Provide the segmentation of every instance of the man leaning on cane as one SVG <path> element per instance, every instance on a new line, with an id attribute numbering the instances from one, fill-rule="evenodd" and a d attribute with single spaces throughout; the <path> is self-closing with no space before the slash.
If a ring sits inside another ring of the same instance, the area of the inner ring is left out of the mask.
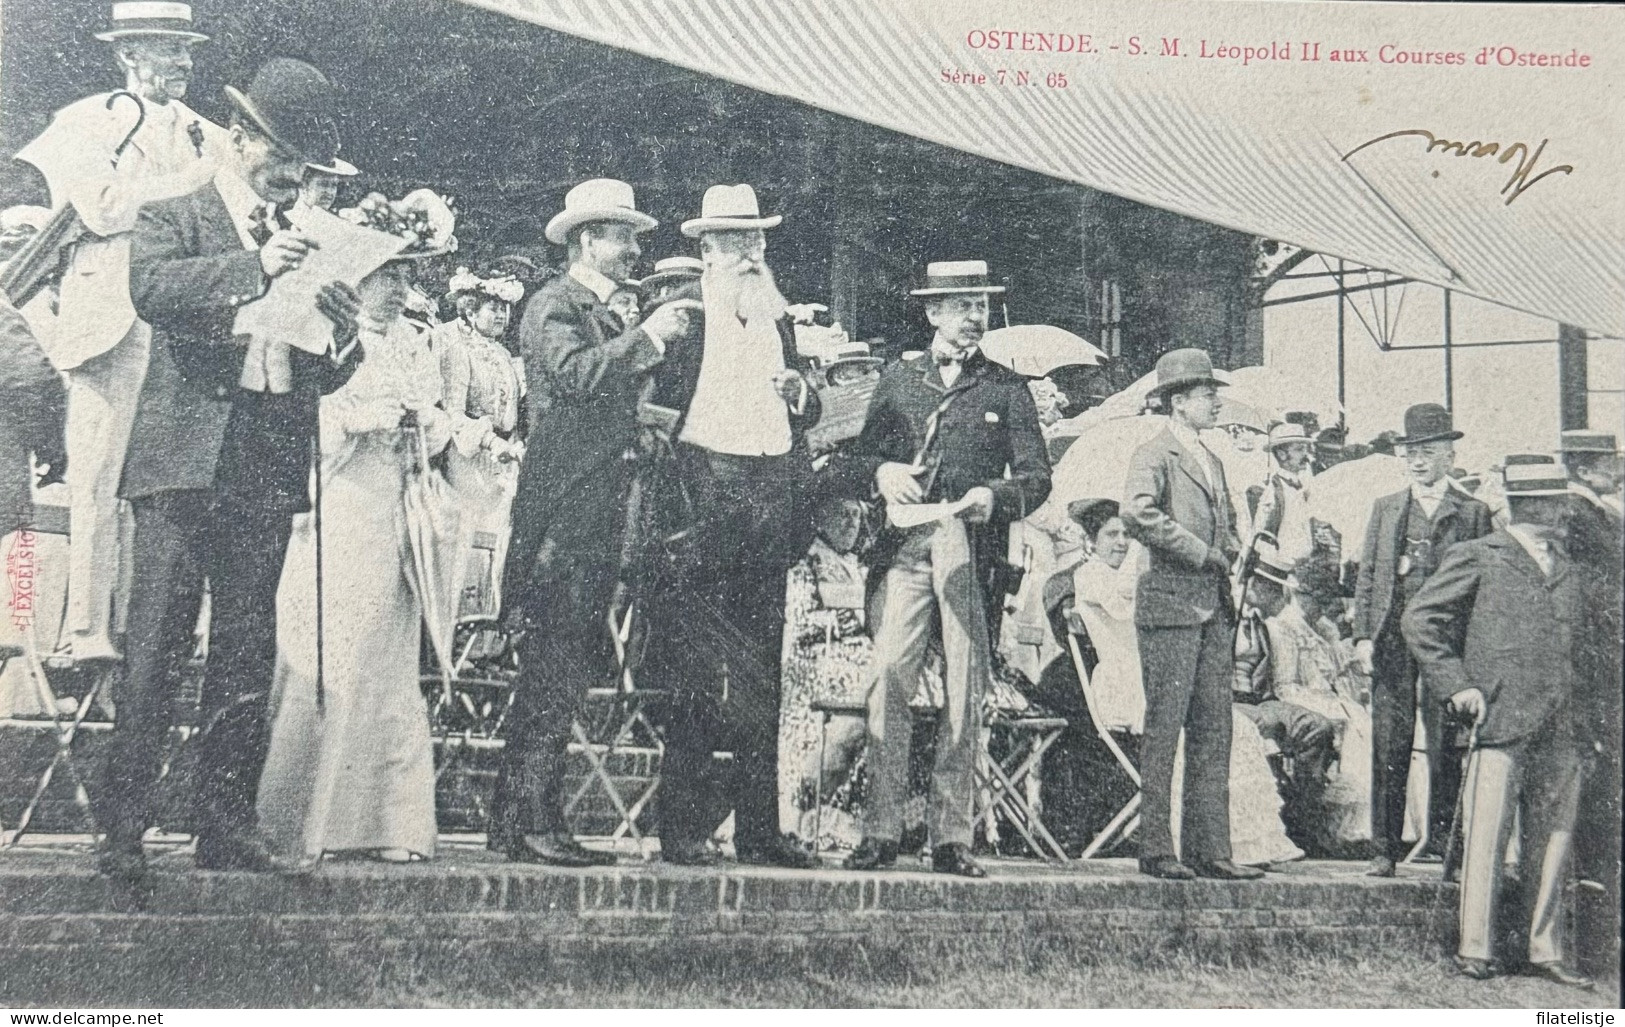
<path id="1" fill-rule="evenodd" d="M 1521 464 L 1504 468 L 1510 524 L 1493 534 L 1454 545 L 1406 608 L 1400 627 L 1419 665 L 1429 701 L 1449 705 L 1474 724 L 1461 805 L 1465 837 L 1460 894 L 1460 941 L 1456 965 L 1465 976 L 1483 980 L 1503 972 L 1493 950 L 1506 849 L 1514 820 L 1520 826 L 1521 879 L 1529 897 L 1529 973 L 1567 986 L 1590 987 L 1592 981 L 1564 967 L 1563 909 L 1582 772 L 1582 745 L 1593 728 L 1575 714 L 1590 706 L 1586 677 L 1577 672 L 1576 651 L 1587 614 L 1584 604 L 1598 569 L 1572 558 L 1566 547 L 1574 500 L 1561 468 L 1553 464 Z"/>

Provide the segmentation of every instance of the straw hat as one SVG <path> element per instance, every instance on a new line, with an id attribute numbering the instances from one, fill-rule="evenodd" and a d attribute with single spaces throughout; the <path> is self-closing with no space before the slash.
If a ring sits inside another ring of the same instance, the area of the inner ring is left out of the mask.
<path id="1" fill-rule="evenodd" d="M 549 221 L 544 231 L 545 238 L 554 244 L 565 245 L 572 231 L 583 225 L 596 222 L 614 222 L 630 224 L 637 233 L 647 232 L 659 225 L 656 219 L 636 209 L 633 187 L 628 183 L 613 179 L 601 178 L 584 181 L 570 189 L 565 198 L 564 208 Z"/>

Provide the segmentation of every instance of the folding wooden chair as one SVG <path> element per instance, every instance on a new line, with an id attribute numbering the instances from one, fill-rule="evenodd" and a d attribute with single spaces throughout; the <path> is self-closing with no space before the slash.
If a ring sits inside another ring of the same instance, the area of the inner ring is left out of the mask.
<path id="1" fill-rule="evenodd" d="M 1081 850 L 1080 859 L 1087 859 L 1130 837 L 1138 825 L 1141 800 L 1141 779 L 1135 764 L 1128 756 L 1108 725 L 1103 722 L 1098 713 L 1099 703 L 1082 652 L 1079 633 L 1073 631 L 1068 634 L 1068 646 L 1083 693 L 1092 724 L 1098 736 L 1112 754 L 1125 774 L 1134 784 L 1136 792 L 1099 833 Z"/>
<path id="2" fill-rule="evenodd" d="M 1043 756 L 1069 726 L 1067 719 L 1037 715 L 1030 711 L 995 707 L 987 711 L 981 752 L 975 768 L 978 800 L 977 825 L 987 831 L 989 840 L 996 843 L 999 820 L 1006 822 L 1019 833 L 1034 854 L 1065 864 L 1071 860 L 1044 822 L 1040 794 Z M 1002 734 L 1003 756 L 994 756 L 990 742 Z"/>

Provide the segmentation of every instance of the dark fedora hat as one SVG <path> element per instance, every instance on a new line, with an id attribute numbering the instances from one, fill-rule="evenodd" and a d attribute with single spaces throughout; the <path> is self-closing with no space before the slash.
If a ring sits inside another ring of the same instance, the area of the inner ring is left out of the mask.
<path id="1" fill-rule="evenodd" d="M 1453 428 L 1453 420 L 1450 411 L 1436 403 L 1423 403 L 1412 406 L 1406 410 L 1404 417 L 1404 435 L 1394 441 L 1400 445 L 1416 445 L 1436 441 L 1452 441 L 1462 438 L 1464 433 Z"/>
<path id="2" fill-rule="evenodd" d="M 261 66 L 244 92 L 229 85 L 224 88 L 225 95 L 242 115 L 277 145 L 312 165 L 334 166 L 340 145 L 335 116 L 336 100 L 334 86 L 322 72 L 305 62 L 290 58 L 273 58 Z"/>
<path id="3" fill-rule="evenodd" d="M 1207 351 L 1197 348 L 1183 348 L 1169 351 L 1160 357 L 1156 366 L 1157 381 L 1150 391 L 1151 395 L 1165 395 L 1169 392 L 1204 384 L 1210 384 L 1220 388 L 1229 384 L 1217 375 Z"/>

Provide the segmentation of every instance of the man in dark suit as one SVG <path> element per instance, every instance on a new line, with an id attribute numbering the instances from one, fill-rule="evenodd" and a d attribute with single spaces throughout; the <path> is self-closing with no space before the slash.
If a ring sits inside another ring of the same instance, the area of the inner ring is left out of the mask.
<path id="1" fill-rule="evenodd" d="M 564 757 L 581 698 L 589 686 L 614 678 L 614 665 L 606 619 L 617 575 L 639 400 L 652 371 L 665 357 L 667 343 L 681 335 L 690 304 L 671 303 L 628 331 L 605 304 L 641 254 L 636 236 L 655 227 L 655 219 L 637 210 L 631 185 L 598 178 L 575 186 L 544 232 L 550 242 L 568 247 L 569 270 L 542 287 L 526 306 L 520 326 L 520 345 L 529 387 L 529 435 L 512 513 L 512 533 L 504 576 L 505 619 L 516 628 L 520 671 L 490 818 L 489 847 L 516 861 L 580 867 L 614 863 L 613 855 L 586 849 L 574 840 L 564 818 Z"/>
<path id="2" fill-rule="evenodd" d="M 1438 404 L 1418 404 L 1405 412 L 1405 435 L 1400 440 L 1413 482 L 1408 489 L 1375 500 L 1357 572 L 1353 633 L 1360 659 L 1372 675 L 1373 759 L 1372 835 L 1375 852 L 1369 874 L 1390 877 L 1406 851 L 1402 831 L 1417 712 L 1418 668 L 1399 631 L 1405 608 L 1453 544 L 1488 534 L 1492 525 L 1488 506 L 1450 484 L 1455 442 L 1464 433 L 1454 430 L 1450 413 Z M 1428 847 L 1442 857 L 1461 781 L 1459 763 L 1449 751 L 1452 741 L 1442 706 L 1424 705 L 1421 709 L 1429 769 Z"/>
<path id="3" fill-rule="evenodd" d="M 1214 373 L 1207 351 L 1181 348 L 1162 355 L 1155 390 L 1169 413 L 1168 426 L 1134 452 L 1121 513 L 1129 534 L 1149 550 L 1150 566 L 1138 582 L 1135 614 L 1146 694 L 1146 720 L 1141 749 L 1142 799 L 1139 865 L 1143 874 L 1179 881 L 1195 878 L 1246 879 L 1261 876 L 1261 871 L 1231 861 L 1228 788 L 1232 709 L 1230 692 L 1235 624 L 1228 576 L 1240 549 L 1234 509 L 1221 463 L 1200 439 L 1199 431 L 1214 427 L 1219 409 L 1217 389 L 1224 384 Z M 1185 781 L 1182 823 L 1183 862 L 1175 852 L 1171 832 L 1171 795 L 1174 761 L 1182 728 L 1185 736 Z"/>
<path id="4" fill-rule="evenodd" d="M 1036 509 L 1050 493 L 1050 470 L 1035 405 L 1024 377 L 987 359 L 979 348 L 988 320 L 988 296 L 1005 290 L 990 283 L 984 261 L 930 263 L 924 287 L 912 293 L 927 299 L 926 316 L 937 331 L 927 353 L 886 367 L 871 400 L 863 431 L 834 466 L 836 478 L 865 499 L 876 492 L 888 505 L 888 521 L 871 554 L 869 618 L 875 678 L 868 704 L 870 793 L 861 842 L 845 863 L 850 870 L 890 867 L 898 856 L 907 786 L 912 719 L 909 703 L 918 685 L 933 632 L 941 639 L 945 661 L 945 706 L 939 713 L 928 825 L 934 871 L 971 877 L 986 876 L 970 853 L 975 762 L 980 744 L 982 702 L 990 683 L 989 605 L 1002 597 L 1009 524 Z M 956 514 L 909 526 L 909 508 L 926 502 L 963 505 Z"/>
<path id="5" fill-rule="evenodd" d="M 316 69 L 296 60 L 274 58 L 258 71 L 246 94 L 227 86 L 234 111 L 228 156 L 210 184 L 187 196 L 148 205 L 139 215 L 132 243 L 131 294 L 137 314 L 153 327 L 153 346 L 119 490 L 135 509 L 134 570 L 127 638 L 128 675 L 115 689 L 118 716 L 98 794 L 98 818 L 108 837 L 102 865 L 110 873 L 140 875 L 144 867 L 141 844 L 167 739 L 170 674 L 187 653 L 203 577 L 208 577 L 211 604 L 209 655 L 203 690 L 204 731 L 197 741 L 197 866 L 210 869 L 268 870 L 277 868 L 258 832 L 253 803 L 267 744 L 267 704 L 275 658 L 275 599 L 293 514 L 309 508 L 308 486 L 320 395 L 341 385 L 355 367 L 357 297 L 350 287 L 332 282 L 318 304 L 334 326 L 328 351 L 316 355 L 257 337 L 243 343 L 232 331 L 237 309 L 265 293 L 270 280 L 299 266 L 312 244 L 294 231 L 275 229 L 277 205 L 294 200 L 304 164 L 332 160 L 338 149 L 332 84 Z"/>
<path id="6" fill-rule="evenodd" d="M 1564 907 L 1581 774 L 1581 754 L 1597 725 L 1586 723 L 1597 682 L 1581 672 L 1578 652 L 1595 580 L 1602 570 L 1572 558 L 1566 544 L 1575 502 L 1561 468 L 1553 463 L 1508 466 L 1504 472 L 1510 524 L 1502 531 L 1454 545 L 1407 605 L 1400 627 L 1421 669 L 1430 705 L 1448 704 L 1474 724 L 1463 802 L 1464 849 L 1460 895 L 1460 940 L 1456 964 L 1464 975 L 1483 980 L 1502 971 L 1495 954 L 1496 924 L 1507 845 L 1515 816 L 1520 828 L 1521 881 L 1529 899 L 1528 961 L 1531 973 L 1568 986 L 1590 987 L 1592 982 L 1564 966 Z"/>
<path id="7" fill-rule="evenodd" d="M 804 432 L 820 418 L 819 399 L 798 370 L 791 317 L 766 262 L 766 232 L 783 220 L 777 215 L 763 217 L 751 185 L 718 185 L 705 192 L 700 216 L 681 225 L 684 234 L 700 241 L 703 275 L 676 295 L 703 302 L 704 313 L 661 371 L 655 401 L 674 410 L 677 469 L 694 509 L 680 569 L 671 586 L 647 597 L 657 625 L 661 684 L 667 692 L 660 806 L 661 855 L 668 861 L 692 865 L 715 861 L 706 841 L 730 808 L 735 812 L 734 849 L 741 862 L 803 868 L 817 866 L 816 858 L 779 829 L 778 744 L 786 572 L 805 552 L 814 535 L 808 495 L 812 469 Z M 733 754 L 731 780 L 721 788 L 712 755 L 719 750 Z"/>

